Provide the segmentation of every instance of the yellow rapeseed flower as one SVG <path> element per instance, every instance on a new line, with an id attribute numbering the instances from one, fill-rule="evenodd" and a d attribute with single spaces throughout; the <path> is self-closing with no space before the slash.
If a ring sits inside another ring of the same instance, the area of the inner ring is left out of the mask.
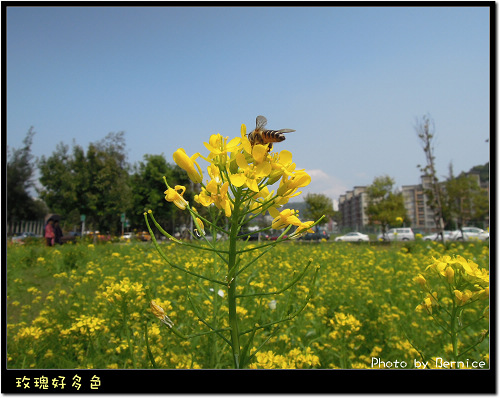
<path id="1" fill-rule="evenodd" d="M 201 169 L 199 165 L 195 160 L 200 156 L 199 152 L 190 157 L 188 156 L 183 148 L 179 148 L 179 149 L 173 153 L 173 158 L 176 164 L 188 173 L 189 178 L 195 183 L 201 183 L 203 179 L 203 174 Z"/>
<path id="2" fill-rule="evenodd" d="M 468 289 L 463 290 L 465 291 L 455 290 L 454 289 L 454 294 L 458 305 L 463 305 L 467 303 L 472 297 L 473 293 Z"/>
<path id="3" fill-rule="evenodd" d="M 150 304 L 150 307 L 153 314 L 154 315 L 162 322 L 170 328 L 174 327 L 173 326 L 173 322 L 171 320 L 166 314 L 163 308 L 158 305 L 153 299 Z"/>
<path id="4" fill-rule="evenodd" d="M 166 196 L 165 197 L 166 201 L 173 202 L 179 209 L 184 210 L 188 204 L 188 202 L 184 199 L 182 195 L 183 195 L 186 189 L 184 186 L 177 185 L 173 188 L 168 187 L 166 191 L 164 192 Z"/>
<path id="5" fill-rule="evenodd" d="M 284 175 L 277 191 L 278 196 L 286 196 L 290 197 L 294 195 L 298 188 L 306 187 L 311 182 L 311 178 L 304 170 L 295 172 L 293 176 Z"/>
<path id="6" fill-rule="evenodd" d="M 228 143 L 228 137 L 223 137 L 219 134 L 215 134 L 210 136 L 209 143 L 204 143 L 205 147 L 210 151 L 210 153 L 207 158 L 208 162 L 217 157 L 216 163 L 223 165 L 225 165 L 227 158 L 227 154 L 235 151 L 238 147 L 241 141 L 239 137 L 234 138 Z"/>
<path id="7" fill-rule="evenodd" d="M 424 287 L 427 282 L 425 278 L 420 274 L 417 277 L 413 278 L 413 281 L 417 283 L 421 286 Z"/>
<path id="8" fill-rule="evenodd" d="M 288 226 L 288 225 L 292 225 L 301 226 L 302 223 L 296 215 L 297 211 L 290 209 L 286 209 L 280 212 L 272 206 L 269 210 L 270 215 L 275 218 L 273 219 L 272 226 L 273 229 L 282 229 Z"/>
<path id="9" fill-rule="evenodd" d="M 245 186 L 253 191 L 258 193 L 260 191 L 258 184 L 263 178 L 268 176 L 272 170 L 271 164 L 267 162 L 261 162 L 256 165 L 252 163 L 248 163 L 245 155 L 241 153 L 236 153 L 236 162 L 239 167 L 239 172 L 230 175 L 230 180 L 233 185 L 237 187 Z M 264 146 L 260 145 L 256 145 L 256 147 L 262 147 L 262 153 L 266 151 Z"/>

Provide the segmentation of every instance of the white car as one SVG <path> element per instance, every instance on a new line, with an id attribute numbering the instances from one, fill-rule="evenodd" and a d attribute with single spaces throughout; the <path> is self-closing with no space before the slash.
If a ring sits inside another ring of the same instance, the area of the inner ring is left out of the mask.
<path id="1" fill-rule="evenodd" d="M 428 241 L 433 241 L 440 240 L 440 237 L 438 237 L 438 233 L 434 233 L 434 234 L 427 235 L 422 238 L 423 240 Z M 443 231 L 444 239 L 446 241 L 452 240 L 452 231 L 445 231 L 447 230 Z"/>
<path id="2" fill-rule="evenodd" d="M 379 234 L 377 238 L 378 240 L 399 241 L 404 241 L 415 240 L 415 237 L 413 232 L 411 228 L 391 228 L 385 233 L 387 234 Z"/>
<path id="3" fill-rule="evenodd" d="M 26 238 L 39 238 L 42 236 L 38 235 L 37 235 L 32 232 L 24 232 L 19 234 L 17 234 L 11 238 L 11 241 L 14 243 L 18 243 L 23 244 Z"/>
<path id="4" fill-rule="evenodd" d="M 136 237 L 135 234 L 136 233 L 129 232 L 125 232 L 120 238 L 120 240 L 125 241 L 130 241 Z"/>
<path id="5" fill-rule="evenodd" d="M 343 236 L 336 237 L 335 240 L 337 242 L 343 241 L 350 242 L 363 242 L 361 241 L 369 242 L 369 238 L 368 235 L 357 232 L 351 232 Z"/>
<path id="6" fill-rule="evenodd" d="M 453 240 L 466 240 L 464 241 L 480 240 L 484 241 L 489 240 L 489 233 L 479 228 L 473 227 L 463 227 L 461 232 L 460 230 L 453 231 L 451 238 Z M 463 236 L 461 235 L 463 231 Z"/>

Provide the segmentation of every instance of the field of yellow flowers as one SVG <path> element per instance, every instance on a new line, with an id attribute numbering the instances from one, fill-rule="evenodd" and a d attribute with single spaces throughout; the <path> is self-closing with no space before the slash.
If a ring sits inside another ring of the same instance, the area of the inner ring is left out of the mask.
<path id="1" fill-rule="evenodd" d="M 12 369 L 68 369 L 231 368 L 231 351 L 224 340 L 227 307 L 225 287 L 186 274 L 168 266 L 151 243 L 109 244 L 93 244 L 78 243 L 53 248 L 39 245 L 9 246 L 7 250 L 7 368 Z M 248 367 L 256 369 L 284 368 L 289 369 L 336 369 L 398 367 L 417 368 L 427 360 L 429 367 L 440 367 L 451 358 L 454 348 L 445 327 L 436 322 L 436 309 L 422 310 L 426 297 L 419 275 L 426 275 L 426 269 L 437 257 L 457 255 L 474 262 L 482 271 L 489 268 L 489 243 L 450 243 L 445 246 L 435 242 L 416 241 L 404 244 L 379 245 L 296 242 L 284 242 L 259 259 L 257 264 L 239 275 L 239 298 L 237 311 L 242 321 L 240 330 L 255 334 Z M 487 299 L 460 308 L 458 346 L 469 347 L 460 358 L 470 369 L 483 362 L 489 368 L 488 315 L 485 311 Z M 161 246 L 166 255 L 195 273 L 210 275 L 221 266 L 213 256 L 207 256 L 205 252 L 164 242 Z M 287 285 L 310 260 L 313 267 L 320 266 L 316 281 L 308 274 L 290 291 L 273 295 L 251 295 L 255 292 L 268 291 Z M 182 339 L 153 315 L 150 308 L 151 299 L 161 306 L 178 331 L 194 338 Z M 311 292 L 312 297 L 303 311 L 290 321 L 272 325 L 274 321 L 297 311 Z M 211 334 L 200 319 L 218 320 L 220 332 Z M 270 325 L 255 332 L 254 325 Z M 447 294 L 437 289 L 435 295 Z M 239 242 L 242 247 L 253 243 Z"/>

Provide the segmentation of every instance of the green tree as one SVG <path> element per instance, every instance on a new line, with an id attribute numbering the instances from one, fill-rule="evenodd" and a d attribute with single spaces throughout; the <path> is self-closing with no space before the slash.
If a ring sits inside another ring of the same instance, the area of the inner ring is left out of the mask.
<path id="1" fill-rule="evenodd" d="M 88 227 L 104 232 L 117 232 L 121 229 L 120 214 L 127 211 L 131 205 L 130 188 L 128 184 L 128 172 L 125 151 L 125 141 L 123 132 L 110 133 L 102 140 L 95 143 L 90 143 L 86 152 L 81 147 L 74 144 L 71 155 L 67 146 L 61 143 L 57 147 L 55 152 L 49 158 L 41 157 L 39 167 L 41 175 L 40 182 L 43 187 L 40 194 L 52 211 L 59 213 L 62 217 L 73 222 L 78 222 L 80 215 L 86 215 L 86 223 Z"/>
<path id="2" fill-rule="evenodd" d="M 12 148 L 8 148 L 6 173 L 7 183 L 6 191 L 7 201 L 7 220 L 10 229 L 13 223 L 23 220 L 36 220 L 42 218 L 45 214 L 46 208 L 42 202 L 33 198 L 29 192 L 35 190 L 33 178 L 35 168 L 35 159 L 31 152 L 31 148 L 35 132 L 31 126 L 23 141 L 23 147 L 18 149 Z M 7 231 L 10 235 L 11 230 Z"/>
<path id="3" fill-rule="evenodd" d="M 167 162 L 163 154 L 159 155 L 145 154 L 142 162 L 138 162 L 133 166 L 129 181 L 132 193 L 132 207 L 127 215 L 131 224 L 131 228 L 140 230 L 145 228 L 143 213 L 148 210 L 153 210 L 156 218 L 168 231 L 174 233 L 181 225 L 190 226 L 190 221 L 186 216 L 186 212 L 182 211 L 175 206 L 171 206 L 165 199 L 165 193 L 166 187 L 163 178 L 164 175 L 168 181 L 175 181 L 179 185 L 187 187 L 184 196 L 187 200 L 192 202 L 194 197 L 193 186 L 185 172 L 176 165 L 173 165 Z M 207 211 L 200 205 L 199 212 L 203 214 Z"/>
<path id="4" fill-rule="evenodd" d="M 479 187 L 479 190 L 475 191 L 472 198 L 473 203 L 472 220 L 476 223 L 484 227 L 486 220 L 489 215 L 489 195 L 487 190 Z"/>
<path id="5" fill-rule="evenodd" d="M 388 227 L 397 224 L 401 224 L 396 220 L 399 218 L 403 219 L 403 223 L 408 223 L 409 221 L 406 210 L 402 193 L 394 191 L 394 180 L 387 175 L 382 177 L 376 177 L 371 185 L 367 187 L 368 205 L 366 209 L 366 213 L 369 219 L 370 225 L 380 225 L 383 234 L 386 232 Z"/>
<path id="6" fill-rule="evenodd" d="M 100 231 L 107 231 L 116 233 L 121 230 L 120 215 L 130 209 L 131 205 L 131 192 L 128 182 L 128 165 L 126 161 L 124 132 L 118 133 L 109 133 L 103 140 L 99 141 L 95 144 L 90 144 L 87 153 L 87 160 L 91 183 L 89 187 L 92 191 L 94 200 L 88 203 L 92 206 L 92 212 L 89 214 L 97 221 Z"/>
<path id="7" fill-rule="evenodd" d="M 448 179 L 444 182 L 445 194 L 445 213 L 451 221 L 455 222 L 459 229 L 461 230 L 463 226 L 466 226 L 472 221 L 477 223 L 480 220 L 484 220 L 488 214 L 489 206 L 487 192 L 481 188 L 474 176 L 469 174 L 463 173 L 456 177 L 453 174 L 452 166 L 450 164 L 450 173 Z"/>
<path id="8" fill-rule="evenodd" d="M 155 212 L 155 216 L 161 223 L 165 224 L 170 217 L 170 213 L 172 206 L 168 206 L 164 198 L 164 192 L 166 188 L 163 180 L 163 176 L 170 176 L 172 166 L 166 162 L 164 155 L 154 155 L 146 154 L 143 161 L 136 163 L 133 167 L 129 182 L 132 193 L 132 206 L 130 211 L 127 215 L 131 223 L 131 228 L 144 228 L 144 218 L 143 213 L 150 209 Z"/>
<path id="9" fill-rule="evenodd" d="M 483 183 L 489 182 L 489 163 L 488 161 L 485 165 L 481 165 L 475 166 L 468 172 L 472 172 L 479 173 L 480 178 L 480 182 Z"/>
<path id="10" fill-rule="evenodd" d="M 39 180 L 43 187 L 40 191 L 40 195 L 47 204 L 52 212 L 63 215 L 67 213 L 66 207 L 72 209 L 78 198 L 77 189 L 79 183 L 72 168 L 73 163 L 71 156 L 68 152 L 68 146 L 61 143 L 56 146 L 56 149 L 50 157 L 41 156 L 38 165 L 41 175 Z"/>
<path id="11" fill-rule="evenodd" d="M 333 207 L 333 203 L 332 199 L 322 194 L 310 193 L 305 196 L 304 200 L 306 204 L 306 207 L 304 213 L 305 218 L 315 220 L 320 219 L 324 214 L 324 217 L 319 224 L 323 224 L 333 217 L 335 213 Z"/>

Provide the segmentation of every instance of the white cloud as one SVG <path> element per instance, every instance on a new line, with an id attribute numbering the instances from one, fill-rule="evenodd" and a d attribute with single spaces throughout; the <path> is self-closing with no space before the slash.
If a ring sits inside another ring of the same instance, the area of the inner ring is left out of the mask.
<path id="1" fill-rule="evenodd" d="M 310 170 L 306 170 L 306 172 L 310 175 L 313 180 L 315 179 L 322 180 L 326 180 L 330 178 L 329 175 L 322 170 L 318 169 L 314 169 Z"/>
<path id="2" fill-rule="evenodd" d="M 334 209 L 338 209 L 338 197 L 346 192 L 348 189 L 344 182 L 338 178 L 331 175 L 320 169 L 305 170 L 311 177 L 311 183 L 302 189 L 302 195 L 298 196 L 294 201 L 302 201 L 305 195 L 309 193 L 316 193 L 324 195 L 333 199 Z"/>

